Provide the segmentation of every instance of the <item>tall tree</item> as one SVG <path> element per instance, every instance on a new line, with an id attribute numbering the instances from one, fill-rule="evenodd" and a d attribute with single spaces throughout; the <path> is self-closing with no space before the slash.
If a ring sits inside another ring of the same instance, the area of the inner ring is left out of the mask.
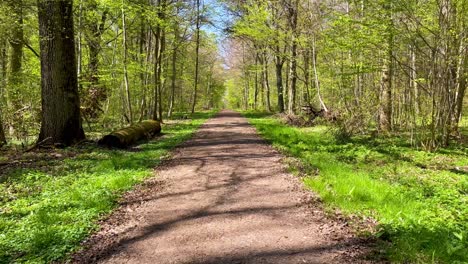
<path id="1" fill-rule="evenodd" d="M 155 79 L 154 88 L 153 120 L 162 120 L 163 105 L 162 104 L 163 100 L 162 100 L 163 78 L 164 80 L 163 72 L 164 62 L 163 60 L 165 51 L 166 43 L 166 31 L 164 23 L 165 18 L 165 14 L 167 5 L 166 0 L 158 0 L 156 3 L 158 20 L 153 33 L 155 37 L 154 64 L 154 75 Z"/>
<path id="2" fill-rule="evenodd" d="M 46 140 L 51 143 L 57 143 L 66 145 L 70 145 L 79 141 L 85 138 L 80 115 L 80 103 L 78 91 L 77 72 L 77 63 L 75 53 L 73 14 L 73 0 L 38 0 L 39 33 L 40 35 L 41 69 L 42 112 L 41 127 L 39 141 Z"/>
<path id="3" fill-rule="evenodd" d="M 123 34 L 122 38 L 123 42 L 122 41 L 123 51 L 123 80 L 125 89 L 125 93 L 126 111 L 127 109 L 126 116 L 127 120 L 131 125 L 133 122 L 133 115 L 132 104 L 129 80 L 128 71 L 128 47 L 127 32 L 126 13 L 125 7 L 126 5 L 125 0 L 122 0 L 122 26 Z"/>
<path id="4" fill-rule="evenodd" d="M 196 52 L 195 57 L 196 55 L 195 62 L 195 76 L 194 85 L 193 96 L 192 107 L 191 112 L 194 114 L 197 101 L 198 93 L 199 71 L 200 71 L 199 67 L 200 59 L 200 41 L 201 19 L 201 0 L 196 0 L 196 8 L 197 12 L 196 16 Z"/>
<path id="5" fill-rule="evenodd" d="M 385 49 L 384 50 L 382 72 L 381 83 L 380 104 L 379 123 L 379 127 L 380 131 L 385 132 L 389 132 L 392 128 L 392 116 L 393 104 L 392 100 L 393 72 L 393 43 L 394 39 L 393 32 L 393 20 L 392 1 L 385 1 L 382 7 L 385 13 L 384 18 L 387 25 Z"/>
<path id="6" fill-rule="evenodd" d="M 9 5 L 13 19 L 13 24 L 11 30 L 10 44 L 11 48 L 9 64 L 10 66 L 10 70 L 8 76 L 8 85 L 9 89 L 7 91 L 7 105 L 9 105 L 9 111 L 13 113 L 21 108 L 20 95 L 20 87 L 22 80 L 23 54 L 24 41 L 23 18 L 23 4 L 22 0 L 7 0 L 7 4 Z M 10 134 L 14 134 L 14 127 L 22 120 L 16 115 L 12 115 L 11 119 L 15 121 L 10 123 Z"/>
<path id="7" fill-rule="evenodd" d="M 263 90 L 266 91 L 266 99 L 265 97 L 267 111 L 271 112 L 272 111 L 271 106 L 270 94 L 271 94 L 269 79 L 269 78 L 268 57 L 266 48 L 262 52 L 261 56 L 262 70 L 262 82 Z"/>
<path id="8" fill-rule="evenodd" d="M 171 117 L 174 109 L 175 95 L 177 79 L 177 61 L 180 42 L 179 39 L 180 38 L 179 33 L 179 25 L 176 23 L 174 23 L 174 40 L 172 54 L 172 60 L 171 64 L 172 69 L 171 78 L 171 89 L 169 107 L 168 113 L 168 117 Z"/>
<path id="9" fill-rule="evenodd" d="M 102 37 L 106 30 L 106 24 L 109 11 L 107 7 L 101 10 L 97 0 L 81 0 L 80 5 L 79 20 L 78 18 L 80 33 L 78 39 L 80 42 L 82 34 L 86 41 L 89 52 L 89 57 L 86 71 L 83 75 L 81 68 L 81 63 L 82 54 L 78 56 L 80 59 L 78 63 L 79 69 L 79 76 L 84 82 L 84 91 L 82 91 L 82 108 L 85 110 L 81 113 L 89 118 L 97 118 L 102 110 L 101 105 L 107 98 L 107 90 L 105 86 L 100 83 L 100 62 L 99 57 L 102 51 Z M 78 42 L 78 52 L 82 53 L 82 45 Z"/>
<path id="10" fill-rule="evenodd" d="M 297 68 L 298 60 L 297 62 L 298 52 L 298 41 L 299 36 L 298 31 L 298 20 L 299 4 L 299 0 L 292 0 L 286 3 L 288 11 L 288 18 L 289 26 L 291 30 L 292 38 L 291 52 L 290 67 L 291 85 L 289 90 L 288 101 L 288 113 L 293 115 L 296 107 L 296 98 L 297 76 Z"/>
<path id="11" fill-rule="evenodd" d="M 6 46 L 4 41 L 0 38 L 0 74 L 1 78 L 0 83 L 0 147 L 7 143 L 3 125 L 3 111 L 5 107 L 4 106 L 4 94 L 6 86 L 7 64 Z"/>

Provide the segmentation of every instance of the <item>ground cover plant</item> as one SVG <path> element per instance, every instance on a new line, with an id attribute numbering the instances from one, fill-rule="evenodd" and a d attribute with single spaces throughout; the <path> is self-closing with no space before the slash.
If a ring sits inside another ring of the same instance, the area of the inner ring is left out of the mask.
<path id="1" fill-rule="evenodd" d="M 304 181 L 307 186 L 319 194 L 321 198 L 328 207 L 338 209 L 346 214 L 373 217 L 380 224 L 372 235 L 381 238 L 387 257 L 392 261 L 404 263 L 468 263 L 468 179 L 467 175 L 468 153 L 466 146 L 460 145 L 440 150 L 433 153 L 417 150 L 405 144 L 403 140 L 396 138 L 355 137 L 345 142 L 337 141 L 328 127 L 320 126 L 309 128 L 301 128 L 291 127 L 268 115 L 250 112 L 245 114 L 259 132 L 277 148 L 299 159 L 309 176 Z"/>
<path id="2" fill-rule="evenodd" d="M 15 168 L 8 173 L 0 184 L 0 263 L 22 262 L 27 263 L 44 263 L 62 259 L 79 246 L 81 241 L 97 228 L 97 220 L 109 213 L 117 204 L 118 198 L 126 191 L 147 178 L 153 176 L 153 169 L 168 153 L 173 148 L 190 137 L 193 133 L 212 113 L 195 114 L 190 120 L 171 121 L 163 127 L 163 136 L 142 144 L 132 149 L 119 150 L 98 148 L 94 145 L 78 149 L 72 148 L 54 152 L 48 159 L 37 161 L 43 165 L 30 168 Z M 64 155 L 65 159 L 53 159 L 53 155 Z M 70 154 L 78 151 L 77 155 Z"/>

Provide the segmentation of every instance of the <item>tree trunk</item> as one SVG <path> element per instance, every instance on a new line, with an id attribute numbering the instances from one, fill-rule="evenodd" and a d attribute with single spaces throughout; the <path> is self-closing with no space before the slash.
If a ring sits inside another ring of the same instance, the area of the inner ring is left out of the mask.
<path id="1" fill-rule="evenodd" d="M 458 75 L 457 82 L 458 82 L 457 86 L 458 86 L 456 94 L 456 107 L 455 116 L 456 120 L 455 121 L 457 126 L 456 130 L 458 129 L 458 125 L 461 121 L 463 110 L 463 103 L 465 98 L 466 90 L 467 83 L 466 70 L 468 67 L 466 56 L 464 58 L 465 62 L 459 66 L 460 68 L 460 72 Z"/>
<path id="2" fill-rule="evenodd" d="M 463 105 L 466 92 L 467 81 L 468 57 L 467 59 L 468 53 L 468 48 L 466 44 L 466 39 L 467 35 L 466 31 L 461 34 L 459 42 L 458 57 L 456 75 L 456 83 L 455 102 L 454 119 L 453 123 L 454 129 L 453 127 L 454 132 L 458 132 L 458 126 L 461 121 L 463 112 Z M 462 24 L 461 28 L 464 28 L 464 24 Z"/>
<path id="3" fill-rule="evenodd" d="M 313 37 L 312 54 L 312 59 L 314 72 L 316 89 L 317 89 L 317 95 L 322 109 L 326 112 L 328 112 L 328 109 L 325 104 L 321 94 L 321 89 L 318 72 L 317 65 L 317 56 L 316 45 L 315 36 Z"/>
<path id="4" fill-rule="evenodd" d="M 412 89 L 413 94 L 412 98 L 414 111 L 415 116 L 418 116 L 420 112 L 419 101 L 419 89 L 417 80 L 418 76 L 417 74 L 416 55 L 416 49 L 415 45 L 411 45 L 410 56 L 411 63 L 410 76 L 410 85 Z"/>
<path id="5" fill-rule="evenodd" d="M 249 106 L 250 92 L 250 75 L 248 72 L 246 75 L 244 91 L 244 110 L 249 110 Z"/>
<path id="6" fill-rule="evenodd" d="M 266 90 L 266 106 L 268 111 L 271 112 L 271 99 L 270 101 L 271 92 L 269 80 L 268 61 L 267 53 L 268 52 L 264 51 L 263 70 L 263 80 Z"/>
<path id="7" fill-rule="evenodd" d="M 298 19 L 298 15 L 299 1 L 295 0 L 294 3 L 290 3 L 289 11 L 289 15 L 290 25 L 292 32 L 292 41 L 291 54 L 290 73 L 291 83 L 290 87 L 288 91 L 289 92 L 288 101 L 289 101 L 288 106 L 288 114 L 295 114 L 296 102 L 296 97 L 297 75 L 297 60 L 298 38 L 297 27 Z"/>
<path id="8" fill-rule="evenodd" d="M 105 23 L 107 19 L 107 11 L 104 11 L 100 19 L 100 20 L 93 17 L 92 21 L 87 21 L 86 26 L 89 28 L 90 32 L 87 38 L 87 40 L 89 51 L 89 59 L 88 66 L 90 82 L 92 87 L 97 87 L 99 83 L 99 55 L 101 51 L 101 37 L 104 31 L 105 27 Z M 97 3 L 94 1 L 93 0 L 88 8 L 92 10 L 97 10 Z"/>
<path id="9" fill-rule="evenodd" d="M 10 66 L 10 71 L 9 86 L 12 86 L 12 92 L 18 93 L 16 86 L 21 83 L 22 76 L 21 78 L 22 65 L 24 40 L 23 25 L 23 19 L 22 0 L 10 0 L 10 5 L 13 11 L 12 16 L 14 17 L 15 23 L 12 27 L 12 36 L 10 42 L 11 47 Z"/>
<path id="10" fill-rule="evenodd" d="M 166 43 L 165 44 L 166 39 L 165 34 L 165 29 L 161 29 L 161 37 L 160 41 L 161 41 L 160 47 L 159 62 L 160 67 L 158 69 L 158 77 L 159 75 L 158 82 L 158 109 L 159 121 L 161 121 L 162 123 L 163 117 L 163 110 L 162 93 L 164 84 L 163 79 L 164 64 L 163 60 L 164 56 Z"/>
<path id="11" fill-rule="evenodd" d="M 101 105 L 107 98 L 107 92 L 105 87 L 100 83 L 99 76 L 99 69 L 100 65 L 99 58 L 102 49 L 101 45 L 102 39 L 102 35 L 105 30 L 105 25 L 107 18 L 108 12 L 106 9 L 101 16 L 94 15 L 93 13 L 85 14 L 84 19 L 79 19 L 80 23 L 84 23 L 85 28 L 87 29 L 85 36 L 89 52 L 89 58 L 87 68 L 88 66 L 87 74 L 84 76 L 87 84 L 86 88 L 85 98 L 82 98 L 83 106 L 86 110 L 84 115 L 95 118 L 98 117 L 101 110 Z M 96 0 L 91 0 L 86 8 L 91 12 L 97 12 L 98 6 Z M 123 20 L 124 34 L 126 34 L 125 23 Z M 78 65 L 81 69 L 81 54 Z M 79 44 L 79 53 L 82 50 L 80 42 Z M 79 78 L 80 76 L 81 70 L 79 70 Z"/>
<path id="12" fill-rule="evenodd" d="M 120 148 L 124 148 L 129 146 L 137 142 L 142 139 L 146 138 L 150 138 L 161 132 L 161 127 L 160 123 L 154 120 L 148 120 L 132 125 L 132 126 L 115 131 L 103 137 L 98 143 L 99 145 L 103 146 Z"/>
<path id="13" fill-rule="evenodd" d="M 304 84 L 303 99 L 305 103 L 309 106 L 310 106 L 310 61 L 310 51 L 308 50 L 306 50 L 304 54 Z"/>
<path id="14" fill-rule="evenodd" d="M 81 29 L 82 29 L 83 25 L 83 0 L 79 0 L 78 9 L 79 7 L 78 14 L 78 20 L 77 18 L 78 23 L 77 28 L 79 29 L 77 39 L 78 43 L 76 43 L 77 47 L 77 73 L 78 79 L 80 79 L 82 74 L 82 53 L 83 55 L 82 48 L 83 50 L 82 43 L 82 38 L 83 33 Z M 81 85 L 79 88 L 81 89 Z"/>
<path id="15" fill-rule="evenodd" d="M 3 127 L 3 123 L 2 114 L 3 116 L 1 109 L 0 110 L 0 147 L 1 147 L 7 143 Z"/>
<path id="16" fill-rule="evenodd" d="M 133 115 L 131 97 L 130 89 L 129 85 L 129 81 L 127 65 L 128 61 L 128 51 L 127 38 L 126 17 L 124 8 L 125 6 L 124 0 L 122 2 L 122 19 L 123 41 L 123 67 L 124 81 L 126 100 L 127 116 L 129 120 L 129 123 L 132 124 L 133 122 Z"/>
<path id="17" fill-rule="evenodd" d="M 254 83 L 255 81 L 254 88 L 254 110 L 257 110 L 258 102 L 258 95 L 259 91 L 258 80 L 258 69 L 259 58 L 258 51 L 255 51 L 255 74 Z"/>
<path id="18" fill-rule="evenodd" d="M 391 3 L 385 4 L 385 9 L 387 13 L 387 22 L 390 26 L 389 32 L 385 32 L 388 34 L 385 52 L 383 61 L 382 74 L 380 84 L 381 86 L 379 118 L 379 130 L 384 133 L 392 130 L 392 111 L 393 107 L 392 98 L 392 89 L 393 67 L 393 32 L 391 32 L 393 29 L 392 14 L 391 7 Z"/>
<path id="19" fill-rule="evenodd" d="M 7 3 L 13 12 L 11 14 L 14 19 L 14 23 L 11 28 L 12 31 L 10 41 L 11 50 L 9 64 L 10 62 L 10 69 L 8 77 L 8 85 L 9 89 L 6 90 L 7 102 L 10 113 L 13 113 L 22 107 L 21 99 L 20 92 L 21 94 L 20 86 L 22 82 L 22 66 L 24 42 L 23 19 L 23 5 L 22 0 L 8 0 Z M 10 130 L 10 135 L 14 135 L 16 128 L 23 121 L 19 116 L 11 115 Z"/>
<path id="20" fill-rule="evenodd" d="M 139 60 L 140 66 L 142 70 L 139 75 L 140 79 L 140 83 L 142 91 L 141 98 L 139 98 L 140 104 L 140 108 L 138 112 L 139 114 L 139 122 L 143 121 L 144 116 L 144 112 L 146 105 L 145 106 L 146 98 L 146 73 L 147 67 L 145 56 L 146 50 L 145 46 L 146 48 L 148 46 L 147 42 L 146 21 L 144 17 L 140 17 L 140 25 L 139 48 Z"/>
<path id="21" fill-rule="evenodd" d="M 381 86 L 380 104 L 379 123 L 379 127 L 381 132 L 388 132 L 391 130 L 391 126 L 392 120 L 391 121 L 392 113 L 392 86 L 391 77 L 392 79 L 391 72 L 389 62 L 386 62 L 383 67 L 382 71 Z"/>
<path id="22" fill-rule="evenodd" d="M 38 6 L 39 28 L 40 33 L 42 105 L 42 112 L 41 129 L 39 137 L 39 141 L 43 141 L 47 139 L 51 143 L 57 143 L 66 145 L 70 145 L 84 139 L 85 135 L 82 126 L 80 112 L 80 103 L 78 91 L 77 72 L 77 65 L 75 53 L 73 17 L 73 0 L 53 1 L 38 0 Z"/>
<path id="23" fill-rule="evenodd" d="M 196 31 L 196 51 L 195 74 L 194 87 L 192 105 L 192 110 L 191 108 L 192 115 L 195 111 L 195 109 L 197 101 L 198 88 L 199 72 L 199 61 L 200 41 L 200 31 L 201 23 L 200 4 L 201 6 L 200 0 L 197 0 L 197 6 Z"/>
<path id="24" fill-rule="evenodd" d="M 169 107 L 168 114 L 169 119 L 172 115 L 174 107 L 175 98 L 175 94 L 177 77 L 177 58 L 178 48 L 179 42 L 178 44 L 179 38 L 179 26 L 175 23 L 174 30 L 174 44 L 172 58 L 172 65 L 171 86 L 171 90 Z"/>
<path id="25" fill-rule="evenodd" d="M 4 131 L 3 124 L 3 119 L 4 99 L 4 95 L 6 86 L 7 66 L 7 58 L 6 45 L 4 46 L 4 41 L 0 42 L 0 77 L 1 75 L 0 84 L 0 147 L 6 144 L 7 143 L 6 138 Z"/>
<path id="26" fill-rule="evenodd" d="M 157 25 L 154 33 L 155 37 L 155 41 L 154 62 L 154 79 L 155 77 L 154 86 L 154 95 L 153 116 L 153 120 L 157 120 L 159 119 L 158 114 L 158 105 L 159 99 L 158 101 L 159 91 L 159 86 L 161 82 L 160 80 L 161 76 L 159 75 L 160 71 L 159 68 L 163 66 L 160 65 L 161 61 L 160 62 L 161 51 L 161 26 Z"/>

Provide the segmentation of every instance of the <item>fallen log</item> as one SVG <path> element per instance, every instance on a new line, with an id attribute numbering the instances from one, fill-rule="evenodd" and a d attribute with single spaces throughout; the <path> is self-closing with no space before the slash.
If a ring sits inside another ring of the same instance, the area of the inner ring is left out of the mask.
<path id="1" fill-rule="evenodd" d="M 161 132 L 161 126 L 158 121 L 150 120 L 146 120 L 132 126 L 115 131 L 105 136 L 100 140 L 98 142 L 99 145 L 103 146 L 119 148 L 124 148 L 129 146 L 133 144 L 142 139 L 149 138 L 153 137 Z"/>

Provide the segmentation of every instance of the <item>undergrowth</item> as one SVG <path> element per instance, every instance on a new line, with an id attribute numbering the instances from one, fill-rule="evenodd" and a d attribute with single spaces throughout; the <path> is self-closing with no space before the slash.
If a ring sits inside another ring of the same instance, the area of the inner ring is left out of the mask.
<path id="1" fill-rule="evenodd" d="M 64 151 L 77 151 L 81 153 L 73 157 L 58 161 L 51 160 L 44 160 L 41 169 L 26 169 L 18 168 L 9 173 L 7 180 L 0 184 L 0 263 L 46 263 L 63 259 L 71 252 L 77 249 L 81 241 L 97 228 L 96 221 L 110 212 L 117 204 L 117 200 L 123 193 L 152 175 L 153 169 L 172 148 L 189 138 L 192 134 L 212 113 L 196 114 L 192 120 L 181 121 L 174 124 L 163 126 L 164 136 L 141 145 L 137 148 L 132 150 L 110 150 L 93 147 L 89 147 L 84 150 L 70 149 Z"/>
<path id="2" fill-rule="evenodd" d="M 468 163 L 468 152 L 466 146 L 460 146 L 449 149 L 442 149 L 434 153 L 418 151 L 406 145 L 403 140 L 396 138 L 387 138 L 383 139 L 367 137 L 353 138 L 346 142 L 338 141 L 333 137 L 327 127 L 321 126 L 310 128 L 294 128 L 283 124 L 276 119 L 263 114 L 245 113 L 257 130 L 276 147 L 286 153 L 297 158 L 317 176 L 310 176 L 304 180 L 306 185 L 318 193 L 328 207 L 339 209 L 346 214 L 369 216 L 377 220 L 379 224 L 377 231 L 373 235 L 381 238 L 388 259 L 394 262 L 407 263 L 468 263 L 468 176 L 466 170 Z"/>

